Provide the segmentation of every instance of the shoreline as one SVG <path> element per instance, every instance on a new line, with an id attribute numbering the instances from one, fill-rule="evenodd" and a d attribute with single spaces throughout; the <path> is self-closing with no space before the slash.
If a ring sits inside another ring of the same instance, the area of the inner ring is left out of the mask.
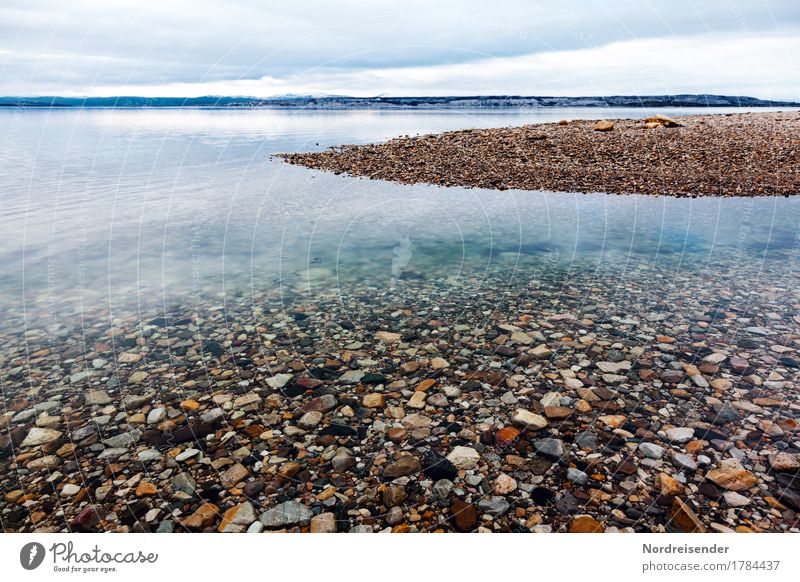
<path id="1" fill-rule="evenodd" d="M 597 120 L 564 120 L 560 122 L 491 129 L 471 129 L 411 137 L 401 137 L 377 144 L 339 146 L 322 152 L 275 154 L 287 163 L 339 174 L 404 183 L 502 190 L 506 189 L 592 193 L 663 195 L 681 197 L 788 196 L 800 193 L 800 174 L 795 169 L 800 163 L 800 113 L 793 111 L 676 117 L 650 121 L 638 119 L 610 120 L 611 129 L 599 129 Z"/>

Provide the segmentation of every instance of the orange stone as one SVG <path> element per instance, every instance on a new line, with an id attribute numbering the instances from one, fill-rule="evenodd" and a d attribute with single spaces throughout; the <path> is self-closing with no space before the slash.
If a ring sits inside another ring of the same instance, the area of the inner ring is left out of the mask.
<path id="1" fill-rule="evenodd" d="M 424 379 L 417 385 L 415 389 L 416 391 L 425 392 L 431 388 L 436 384 L 436 379 Z"/>
<path id="2" fill-rule="evenodd" d="M 515 427 L 505 427 L 497 432 L 495 435 L 495 440 L 496 444 L 504 447 L 512 445 L 521 433 L 519 429 Z"/>
<path id="3" fill-rule="evenodd" d="M 155 485 L 150 482 L 146 481 L 142 481 L 136 488 L 136 495 L 139 497 L 154 495 L 157 493 L 157 489 Z"/>
<path id="4" fill-rule="evenodd" d="M 603 525 L 592 517 L 587 515 L 582 515 L 574 518 L 571 523 L 569 529 L 569 533 L 601 533 L 605 531 Z"/>
<path id="5" fill-rule="evenodd" d="M 192 399 L 188 399 L 180 402 L 180 407 L 185 410 L 196 411 L 200 407 L 199 403 Z"/>
<path id="6" fill-rule="evenodd" d="M 556 420 L 565 419 L 569 417 L 573 412 L 571 408 L 560 406 L 548 406 L 544 408 L 544 413 L 547 418 Z"/>

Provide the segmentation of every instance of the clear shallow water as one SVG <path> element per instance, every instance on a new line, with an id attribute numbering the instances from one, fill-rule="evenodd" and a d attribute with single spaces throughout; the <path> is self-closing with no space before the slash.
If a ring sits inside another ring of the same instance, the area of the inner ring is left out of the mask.
<path id="1" fill-rule="evenodd" d="M 597 269 L 618 274 L 620 281 L 648 269 L 707 277 L 739 269 L 758 284 L 780 284 L 797 274 L 799 199 L 685 199 L 508 191 L 502 192 L 390 184 L 308 171 L 268 157 L 272 153 L 321 149 L 335 144 L 377 141 L 400 135 L 462 128 L 513 125 L 570 118 L 632 117 L 652 114 L 649 110 L 557 110 L 490 113 L 470 111 L 383 112 L 379 111 L 318 112 L 254 110 L 159 110 L 0 110 L 0 218 L 0 310 L 36 312 L 69 299 L 86 315 L 122 308 L 243 293 L 278 292 L 282 298 L 360 286 L 394 286 L 405 280 L 441 281 L 443 285 L 473 285 L 478 293 L 499 282 L 525 282 L 555 268 L 588 275 Z M 667 114 L 708 112 L 663 110 Z"/>

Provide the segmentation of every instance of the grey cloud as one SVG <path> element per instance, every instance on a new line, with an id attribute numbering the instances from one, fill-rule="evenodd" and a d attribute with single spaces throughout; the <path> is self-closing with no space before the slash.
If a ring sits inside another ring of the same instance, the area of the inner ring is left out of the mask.
<path id="1" fill-rule="evenodd" d="M 188 0 L 155 2 L 76 0 L 67 4 L 54 0 L 39 2 L 12 0 L 0 6 L 0 92 L 44 92 L 102 85 L 224 81 L 268 77 L 283 78 L 319 71 L 328 72 L 444 65 L 481 61 L 487 57 L 511 57 L 543 52 L 589 48 L 623 40 L 733 32 L 780 34 L 797 29 L 800 17 L 796 0 L 763 2 L 727 0 L 613 0 L 609 1 L 563 0 L 491 0 L 375 2 L 350 0 L 277 2 Z"/>

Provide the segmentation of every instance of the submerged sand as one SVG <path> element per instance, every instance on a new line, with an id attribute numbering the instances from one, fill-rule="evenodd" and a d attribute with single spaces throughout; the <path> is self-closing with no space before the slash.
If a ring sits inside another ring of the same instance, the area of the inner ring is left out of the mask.
<path id="1" fill-rule="evenodd" d="M 677 117 L 678 126 L 627 119 L 611 121 L 613 129 L 600 132 L 597 120 L 573 120 L 516 127 L 464 130 L 413 137 L 402 137 L 378 144 L 340 146 L 323 152 L 286 154 L 278 156 L 290 163 L 316 169 L 397 182 L 484 188 L 686 196 L 786 196 L 800 193 L 800 112 L 781 112 L 728 114 Z"/>

